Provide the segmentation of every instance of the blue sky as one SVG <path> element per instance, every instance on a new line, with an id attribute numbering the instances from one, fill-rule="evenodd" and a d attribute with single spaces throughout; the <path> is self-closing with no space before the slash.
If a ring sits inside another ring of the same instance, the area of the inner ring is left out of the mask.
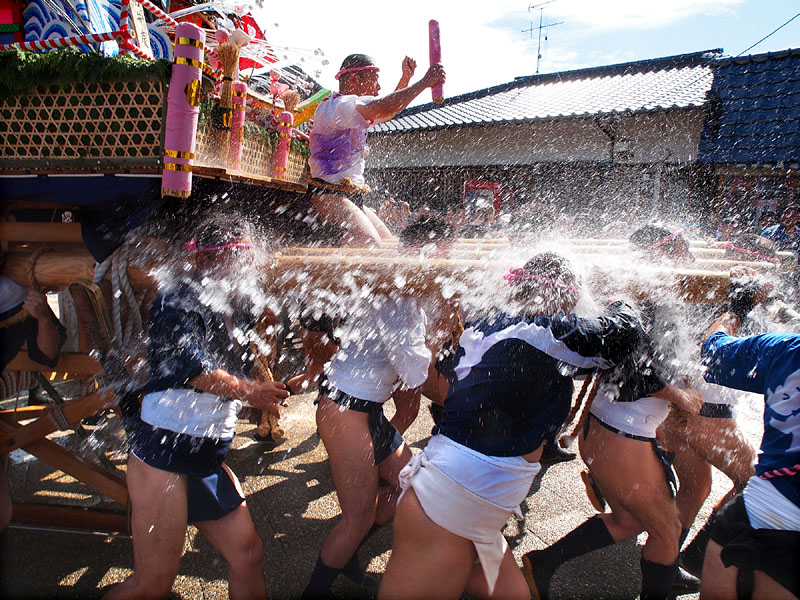
<path id="1" fill-rule="evenodd" d="M 308 71 L 314 73 L 323 85 L 336 90 L 335 73 L 343 58 L 352 51 L 371 54 L 382 69 L 382 94 L 391 91 L 400 75 L 400 64 L 406 53 L 418 60 L 420 76 L 428 62 L 428 19 L 435 18 L 440 22 L 444 64 L 448 74 L 445 96 L 451 96 L 510 81 L 515 77 L 534 74 L 536 67 L 537 33 L 532 38 L 522 30 L 539 24 L 539 9 L 528 10 L 529 4 L 536 4 L 541 0 L 406 0 L 398 4 L 358 0 L 306 0 L 303 16 L 293 11 L 285 17 L 267 5 L 255 14 L 264 27 L 267 39 L 276 44 L 278 52 L 290 62 L 302 55 Z M 738 54 L 800 11 L 799 0 L 556 0 L 544 7 L 545 24 L 563 20 L 564 24 L 548 28 L 548 40 L 543 45 L 540 73 L 546 73 L 721 48 L 729 55 Z M 800 17 L 747 53 L 753 54 L 800 46 Z M 429 95 L 422 95 L 417 102 L 429 101 Z M 316 54 L 297 49 L 318 50 Z"/>

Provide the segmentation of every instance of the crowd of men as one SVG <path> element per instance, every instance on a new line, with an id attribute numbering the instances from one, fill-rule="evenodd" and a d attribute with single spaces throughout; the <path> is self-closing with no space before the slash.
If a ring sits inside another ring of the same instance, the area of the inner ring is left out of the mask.
<path id="1" fill-rule="evenodd" d="M 695 314 L 695 323 L 706 320 L 707 332 L 700 341 L 687 340 L 686 327 L 659 296 L 623 301 L 620 291 L 599 283 L 590 289 L 566 258 L 551 252 L 541 252 L 488 285 L 503 302 L 466 315 L 453 303 L 395 294 L 364 296 L 337 315 L 301 310 L 309 355 L 305 379 L 280 383 L 253 376 L 254 347 L 259 343 L 252 289 L 254 244 L 247 223 L 217 220 L 200 228 L 188 248 L 195 268 L 160 291 L 150 310 L 148 374 L 140 410 L 128 415 L 128 487 L 131 497 L 134 575 L 108 590 L 106 598 L 167 597 L 178 572 L 187 524 L 193 523 L 227 560 L 231 598 L 264 598 L 267 586 L 261 566 L 264 551 L 236 476 L 224 462 L 243 403 L 276 413 L 293 391 L 317 389 L 317 429 L 325 446 L 342 516 L 323 542 L 302 597 L 326 598 L 340 573 L 366 587 L 379 585 L 357 564 L 357 550 L 377 528 L 394 521 L 392 554 L 378 590 L 378 598 L 511 598 L 548 597 L 554 569 L 574 557 L 648 532 L 641 559 L 641 598 L 667 598 L 699 587 L 702 598 L 798 598 L 800 583 L 795 563 L 800 544 L 800 335 L 792 332 L 736 336 L 752 309 L 768 298 L 769 285 L 750 272 L 737 273 L 728 306 Z M 324 184 L 363 185 L 366 130 L 373 121 L 391 118 L 425 89 L 445 80 L 442 65 L 434 65 L 413 85 L 414 61 L 406 58 L 396 91 L 379 99 L 378 68 L 366 55 L 350 55 L 339 70 L 340 93 L 320 105 L 311 138 L 311 169 L 320 186 L 309 193 L 309 215 L 341 229 L 341 245 L 377 246 L 401 230 L 401 243 L 416 248 L 448 244 L 449 232 L 430 214 L 411 219 L 410 207 L 394 201 L 375 212 L 358 205 L 353 196 Z M 589 497 L 602 511 L 546 549 L 527 553 L 519 566 L 501 532 L 530 491 L 548 442 L 552 444 L 570 417 L 576 379 L 584 381 L 577 433 Z M 681 232 L 649 224 L 630 235 L 631 258 L 676 265 L 691 255 Z M 758 456 L 737 428 L 730 388 L 764 395 L 764 434 Z M 731 476 L 732 490 L 702 532 L 682 554 L 687 534 L 707 493 L 711 464 Z M 441 406 L 431 438 L 422 453 L 412 453 L 401 434 L 416 415 L 422 393 Z M 798 213 L 790 209 L 764 235 L 779 244 L 796 244 Z M 606 308 L 593 317 L 578 316 L 575 305 L 589 293 Z M 393 397 L 400 416 L 388 421 L 382 405 Z M 38 324 L 50 317 L 26 299 Z M 692 381 L 691 359 L 702 366 L 703 376 Z M 489 228 L 493 214 L 490 207 L 479 219 Z M 679 346 L 686 342 L 697 350 L 686 354 Z"/>

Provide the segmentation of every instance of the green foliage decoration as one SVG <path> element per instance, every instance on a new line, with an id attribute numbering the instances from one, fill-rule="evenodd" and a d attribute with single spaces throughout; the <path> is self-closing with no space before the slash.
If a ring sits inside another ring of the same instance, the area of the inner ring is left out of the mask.
<path id="1" fill-rule="evenodd" d="M 279 140 L 279 135 L 277 131 L 266 128 L 251 121 L 245 121 L 244 126 L 245 135 L 248 137 L 253 138 L 257 140 L 269 148 L 269 151 L 272 152 L 277 148 Z"/>
<path id="2" fill-rule="evenodd" d="M 163 59 L 149 61 L 130 55 L 124 55 L 113 57 L 105 57 L 95 54 L 86 54 L 75 48 L 67 48 L 43 53 L 24 51 L 16 49 L 0 53 L 0 99 L 12 96 L 33 94 L 38 86 L 56 86 L 62 90 L 76 83 L 102 83 L 124 81 L 161 81 L 168 82 L 171 74 L 171 62 Z"/>
<path id="3" fill-rule="evenodd" d="M 293 139 L 291 142 L 290 149 L 293 151 L 298 153 L 306 159 L 310 158 L 311 151 L 308 142 L 298 139 Z"/>

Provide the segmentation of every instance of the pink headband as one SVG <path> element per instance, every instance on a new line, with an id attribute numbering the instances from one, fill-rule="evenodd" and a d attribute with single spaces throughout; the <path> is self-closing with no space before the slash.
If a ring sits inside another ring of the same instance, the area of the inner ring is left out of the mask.
<path id="1" fill-rule="evenodd" d="M 735 246 L 732 242 L 725 242 L 717 246 L 727 250 L 731 250 L 766 261 L 774 263 L 781 262 L 776 258 L 767 256 Z"/>
<path id="2" fill-rule="evenodd" d="M 212 247 L 204 248 L 197 248 L 197 239 L 193 239 L 184 244 L 186 251 L 194 253 L 208 252 L 232 248 L 246 248 L 250 249 L 254 248 L 253 244 L 247 243 L 235 243 Z"/>
<path id="3" fill-rule="evenodd" d="M 645 251 L 648 251 L 657 248 L 683 234 L 683 230 L 679 230 L 674 233 L 661 239 L 653 244 L 644 248 Z"/>
<path id="4" fill-rule="evenodd" d="M 338 81 L 342 75 L 347 73 L 352 72 L 367 70 L 372 70 L 379 71 L 378 67 L 374 65 L 366 65 L 364 66 L 346 68 L 340 69 L 336 75 L 335 74 L 335 79 Z"/>
<path id="5" fill-rule="evenodd" d="M 553 286 L 560 287 L 576 293 L 580 293 L 580 288 L 547 277 L 527 274 L 523 268 L 517 268 L 513 267 L 508 271 L 510 272 L 502 277 L 512 286 L 516 284 L 521 280 L 534 280 L 543 282 Z"/>

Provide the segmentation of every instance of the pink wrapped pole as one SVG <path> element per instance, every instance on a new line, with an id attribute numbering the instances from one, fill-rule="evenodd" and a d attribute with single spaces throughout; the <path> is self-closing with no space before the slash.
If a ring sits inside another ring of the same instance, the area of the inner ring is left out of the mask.
<path id="1" fill-rule="evenodd" d="M 440 34 L 438 21 L 434 20 L 429 20 L 429 50 L 430 66 L 441 62 L 441 53 Z M 443 89 L 443 84 L 437 84 L 431 88 L 433 102 L 441 104 L 444 100 Z"/>
<path id="2" fill-rule="evenodd" d="M 179 23 L 176 28 L 175 38 L 174 59 L 169 89 L 164 147 L 164 167 L 162 177 L 162 196 L 190 197 L 192 188 L 192 166 L 194 158 L 199 111 L 199 99 L 201 70 L 203 62 L 205 32 L 199 27 L 190 23 Z"/>
<path id="3" fill-rule="evenodd" d="M 289 153 L 289 148 L 293 123 L 293 113 L 288 111 L 284 111 L 279 114 L 277 128 L 279 135 L 279 142 L 273 158 L 273 177 L 277 179 L 287 179 L 287 173 Z"/>
<path id="4" fill-rule="evenodd" d="M 243 127 L 245 120 L 246 107 L 247 87 L 246 83 L 242 82 L 232 82 L 232 96 L 233 112 L 231 128 L 229 158 L 228 162 L 230 167 L 235 170 L 241 170 L 241 161 L 242 147 L 244 131 Z"/>

